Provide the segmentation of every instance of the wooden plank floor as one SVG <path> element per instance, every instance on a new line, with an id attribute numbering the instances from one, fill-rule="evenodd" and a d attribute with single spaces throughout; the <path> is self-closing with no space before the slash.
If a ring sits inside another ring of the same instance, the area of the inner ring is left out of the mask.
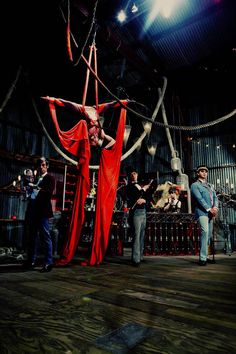
<path id="1" fill-rule="evenodd" d="M 1 309 L 0 328 L 1 334 L 0 353 L 20 354 L 29 353 L 82 354 L 113 353 L 117 354 L 132 353 L 142 354 L 146 353 L 181 354 L 187 353 L 216 354 L 236 353 L 236 253 L 230 256 L 222 254 L 216 255 L 216 263 L 201 267 L 197 266 L 198 256 L 164 257 L 166 256 L 146 257 L 146 262 L 138 268 L 131 266 L 129 257 L 109 257 L 100 267 L 82 267 L 75 258 L 71 266 L 63 268 L 54 268 L 52 272 L 42 274 L 37 269 L 25 272 L 19 264 L 0 264 L 0 291 Z"/>

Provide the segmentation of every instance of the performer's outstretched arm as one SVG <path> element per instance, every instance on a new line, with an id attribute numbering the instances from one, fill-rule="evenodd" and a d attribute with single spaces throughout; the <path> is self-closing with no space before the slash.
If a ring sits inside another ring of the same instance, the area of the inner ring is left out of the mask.
<path id="1" fill-rule="evenodd" d="M 109 108 L 115 108 L 121 106 L 121 104 L 120 103 L 116 101 L 111 101 L 113 102 L 102 103 L 104 104 L 99 104 L 98 109 L 98 113 L 100 113 Z M 127 105 L 130 100 L 126 99 L 124 100 L 119 100 L 125 105 Z"/>
<path id="2" fill-rule="evenodd" d="M 42 97 L 42 99 L 46 100 L 55 104 L 56 105 L 64 107 L 69 109 L 75 112 L 83 112 L 84 114 L 84 109 L 82 105 L 69 101 L 63 99 L 57 98 L 46 96 L 47 97 Z"/>

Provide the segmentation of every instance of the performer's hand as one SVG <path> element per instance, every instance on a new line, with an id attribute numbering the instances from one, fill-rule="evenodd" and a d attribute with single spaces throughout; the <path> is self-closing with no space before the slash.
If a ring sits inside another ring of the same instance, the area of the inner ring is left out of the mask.
<path id="1" fill-rule="evenodd" d="M 218 209 L 214 207 L 210 209 L 209 212 L 214 218 L 217 214 L 218 210 Z"/>
<path id="2" fill-rule="evenodd" d="M 59 106 L 64 106 L 64 103 L 60 101 L 60 100 L 53 97 L 45 96 L 41 97 L 41 98 L 46 100 L 50 102 L 51 103 L 57 104 Z"/>
<path id="3" fill-rule="evenodd" d="M 168 205 L 167 203 L 163 209 L 165 211 L 169 209 L 171 205 L 171 203 L 172 202 L 168 201 Z"/>
<path id="4" fill-rule="evenodd" d="M 142 198 L 139 198 L 136 203 L 136 204 L 140 205 L 146 203 L 146 200 Z"/>
<path id="5" fill-rule="evenodd" d="M 214 210 L 214 214 L 216 215 L 214 215 L 215 217 L 218 213 L 218 208 L 216 207 L 211 208 Z"/>
<path id="6" fill-rule="evenodd" d="M 45 96 L 40 97 L 45 100 L 53 103 L 55 99 L 53 97 Z"/>

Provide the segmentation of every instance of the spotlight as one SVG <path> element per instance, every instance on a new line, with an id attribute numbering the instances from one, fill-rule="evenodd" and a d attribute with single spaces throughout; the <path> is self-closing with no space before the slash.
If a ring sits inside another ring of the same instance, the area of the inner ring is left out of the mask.
<path id="1" fill-rule="evenodd" d="M 126 14 L 124 10 L 120 10 L 120 12 L 119 12 L 117 17 L 119 21 L 119 22 L 123 23 L 126 19 Z"/>
<path id="2" fill-rule="evenodd" d="M 138 8 L 134 2 L 133 5 L 131 9 L 132 14 L 133 13 L 136 13 L 138 10 Z"/>
<path id="3" fill-rule="evenodd" d="M 155 156 L 157 147 L 157 144 L 156 143 L 150 146 L 147 146 L 149 154 L 153 157 Z"/>

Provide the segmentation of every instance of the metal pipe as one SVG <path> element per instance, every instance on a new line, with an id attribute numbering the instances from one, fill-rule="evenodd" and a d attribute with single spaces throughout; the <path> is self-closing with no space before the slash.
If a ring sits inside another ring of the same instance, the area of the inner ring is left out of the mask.
<path id="1" fill-rule="evenodd" d="M 66 187 L 67 171 L 67 166 L 66 164 L 64 170 L 64 174 L 63 189 L 63 196 L 62 209 L 64 212 L 65 206 L 65 197 Z"/>

